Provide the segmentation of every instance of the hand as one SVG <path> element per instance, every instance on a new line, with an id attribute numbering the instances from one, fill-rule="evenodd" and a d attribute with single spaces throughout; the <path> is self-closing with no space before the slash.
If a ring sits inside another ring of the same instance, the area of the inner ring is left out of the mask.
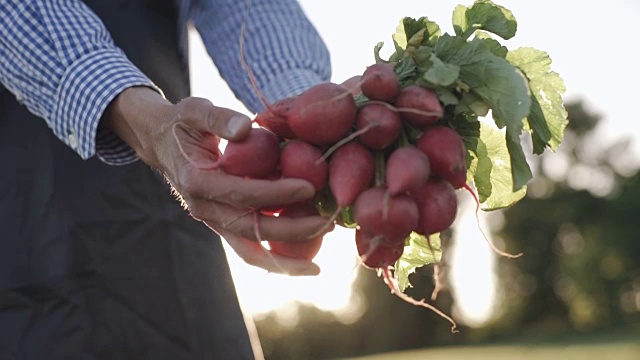
<path id="1" fill-rule="evenodd" d="M 272 272 L 285 273 L 292 275 L 316 275 L 319 271 L 318 266 L 308 261 L 285 258 L 269 253 L 258 241 L 264 239 L 286 241 L 303 241 L 309 236 L 321 230 L 327 223 L 326 219 L 318 216 L 299 218 L 276 218 L 257 215 L 254 210 L 267 205 L 294 203 L 313 197 L 315 191 L 312 185 L 305 180 L 287 179 L 273 181 L 241 178 L 229 175 L 211 166 L 219 157 L 217 136 L 231 141 L 240 140 L 248 134 L 251 126 L 250 118 L 229 109 L 216 107 L 207 100 L 199 98 L 187 98 L 175 105 L 168 102 L 153 90 L 143 87 L 134 87 L 124 91 L 110 104 L 105 115 L 105 124 L 133 148 L 144 162 L 162 172 L 180 195 L 193 217 L 202 221 L 225 238 L 243 260 Z"/>

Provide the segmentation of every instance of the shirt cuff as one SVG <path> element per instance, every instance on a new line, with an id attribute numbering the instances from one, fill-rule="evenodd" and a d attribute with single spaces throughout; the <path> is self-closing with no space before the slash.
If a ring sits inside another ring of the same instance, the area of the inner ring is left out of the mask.
<path id="1" fill-rule="evenodd" d="M 138 159 L 134 151 L 114 134 L 104 129 L 97 130 L 100 120 L 108 104 L 120 93 L 129 87 L 138 86 L 147 86 L 161 92 L 140 70 L 131 63 L 120 49 L 105 49 L 92 52 L 80 58 L 67 69 L 59 85 L 50 121 L 55 135 L 76 152 L 84 159 L 88 159 L 98 153 L 99 158 L 105 162 L 114 165 L 120 165 L 129 163 Z"/>
<path id="2" fill-rule="evenodd" d="M 272 104 L 281 99 L 298 95 L 302 93 L 313 86 L 325 81 L 320 75 L 315 72 L 308 70 L 299 70 L 289 70 L 276 76 L 262 89 L 262 94 L 269 104 Z"/>

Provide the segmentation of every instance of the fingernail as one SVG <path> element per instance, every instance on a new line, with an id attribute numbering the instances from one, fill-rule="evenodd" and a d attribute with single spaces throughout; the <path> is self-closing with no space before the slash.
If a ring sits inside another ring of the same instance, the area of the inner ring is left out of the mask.
<path id="1" fill-rule="evenodd" d="M 297 275 L 304 276 L 316 276 L 320 274 L 320 268 L 317 266 L 311 266 L 309 267 L 304 269 L 300 271 L 301 272 Z"/>
<path id="2" fill-rule="evenodd" d="M 250 122 L 250 120 L 245 116 L 240 114 L 236 114 L 229 119 L 227 126 L 229 133 L 230 136 L 235 136 L 239 134 L 239 133 L 248 121 Z"/>
<path id="3" fill-rule="evenodd" d="M 306 200 L 310 198 L 315 194 L 315 190 L 312 184 L 305 181 L 307 183 L 304 183 L 297 188 L 292 194 L 294 199 L 298 201 Z"/>

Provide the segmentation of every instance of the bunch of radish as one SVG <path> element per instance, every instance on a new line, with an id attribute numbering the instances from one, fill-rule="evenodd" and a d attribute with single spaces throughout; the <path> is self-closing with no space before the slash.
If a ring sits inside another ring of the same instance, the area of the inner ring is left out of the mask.
<path id="1" fill-rule="evenodd" d="M 294 97 L 283 99 L 268 106 L 254 118 L 256 125 L 244 140 L 228 142 L 223 154 L 217 148 L 208 169 L 218 169 L 232 175 L 256 179 L 298 178 L 306 180 L 314 186 L 317 195 L 311 200 L 293 204 L 273 205 L 253 210 L 255 231 L 258 238 L 267 241 L 270 252 L 282 256 L 311 261 L 320 250 L 325 232 L 333 223 L 355 229 L 355 243 L 361 262 L 365 267 L 378 270 L 393 293 L 411 303 L 432 309 L 455 325 L 452 319 L 424 301 L 416 301 L 400 291 L 390 271 L 404 253 L 406 243 L 412 233 L 423 235 L 430 245 L 429 237 L 448 229 L 456 219 L 458 205 L 455 190 L 463 187 L 473 193 L 467 183 L 466 150 L 461 137 L 442 120 L 445 110 L 434 90 L 414 84 L 402 86 L 392 63 L 378 63 L 368 67 L 361 76 L 357 76 L 355 87 L 328 82 L 321 83 Z M 327 216 L 327 227 L 303 241 L 287 242 L 262 239 L 259 230 L 259 216 L 305 217 L 319 215 Z"/>
<path id="2" fill-rule="evenodd" d="M 443 33 L 439 25 L 424 16 L 419 18 L 403 17 L 393 37 L 395 52 L 385 61 L 380 56 L 382 41 L 374 47 L 376 63 L 343 84 L 321 83 L 298 95 L 269 104 L 261 95 L 250 67 L 244 59 L 244 23 L 241 29 L 239 59 L 265 109 L 254 118 L 257 125 L 243 141 L 228 142 L 223 155 L 216 146 L 206 157 L 204 167 L 221 170 L 233 175 L 257 179 L 297 178 L 306 180 L 314 186 L 317 195 L 310 201 L 252 209 L 256 238 L 260 239 L 260 216 L 304 217 L 318 215 L 327 217 L 327 227 L 301 242 L 279 242 L 268 239 L 270 253 L 311 261 L 321 248 L 324 233 L 335 224 L 355 229 L 355 243 L 362 265 L 378 271 L 394 294 L 411 303 L 431 309 L 456 325 L 452 319 L 424 301 L 417 301 L 402 293 L 408 284 L 408 274 L 418 267 L 438 261 L 430 240 L 452 226 L 458 212 L 456 189 L 466 189 L 476 201 L 476 217 L 481 207 L 486 211 L 509 207 L 524 197 L 527 183 L 533 176 L 520 143 L 522 131 L 531 134 L 534 154 L 540 154 L 547 148 L 556 151 L 568 121 L 562 102 L 563 80 L 548 67 L 551 62 L 546 52 L 531 48 L 509 49 L 494 38 L 511 39 L 515 34 L 518 25 L 509 10 L 489 0 L 476 0 L 471 6 L 457 5 L 452 16 L 454 34 Z M 510 258 L 519 257 L 500 250 L 485 236 L 493 251 Z M 495 125 L 481 120 L 491 110 Z M 431 248 L 432 256 L 423 256 L 425 243 Z M 468 178 L 477 186 L 478 195 L 467 182 Z M 183 154 L 197 167 L 197 163 L 181 148 Z M 440 286 L 437 276 L 433 298 Z M 433 275 L 440 273 L 436 262 Z"/>
<path id="3" fill-rule="evenodd" d="M 448 229 L 457 216 L 457 199 L 455 190 L 466 186 L 466 151 L 461 138 L 456 131 L 439 122 L 445 111 L 434 90 L 416 85 L 402 87 L 392 64 L 382 63 L 369 66 L 359 79 L 356 94 L 346 86 L 328 82 L 319 84 L 295 97 L 287 98 L 270 105 L 254 119 L 259 126 L 252 128 L 250 136 L 243 141 L 229 142 L 219 162 L 219 167 L 230 174 L 260 179 L 301 178 L 314 185 L 318 196 L 309 202 L 258 209 L 262 216 L 305 216 L 321 214 L 328 216 L 327 225 L 334 223 L 356 228 L 355 242 L 363 266 L 380 270 L 393 292 L 404 297 L 394 286 L 389 270 L 403 254 L 406 240 L 412 232 L 428 236 Z M 268 241 L 272 252 L 286 256 L 309 260 L 313 259 L 321 247 L 322 233 L 300 243 Z"/>
<path id="4" fill-rule="evenodd" d="M 331 207 L 330 221 L 340 221 L 339 216 L 345 211 L 351 211 L 356 225 L 356 245 L 363 264 L 369 268 L 384 269 L 394 265 L 403 253 L 405 242 L 412 231 L 427 236 L 448 229 L 455 219 L 457 211 L 456 189 L 466 185 L 466 152 L 461 138 L 455 130 L 438 123 L 444 112 L 435 92 L 425 87 L 413 85 L 402 88 L 391 64 L 375 64 L 365 69 L 359 83 L 362 94 L 354 97 L 349 88 L 335 83 L 322 83 L 295 97 L 282 100 L 270 106 L 254 120 L 263 128 L 254 128 L 254 132 L 270 138 L 268 150 L 263 144 L 257 152 L 270 159 L 272 154 L 279 153 L 279 162 L 269 160 L 271 169 L 263 172 L 262 177 L 300 178 L 310 181 L 318 192 L 315 205 L 324 213 Z M 308 241 L 309 252 L 299 250 L 290 253 L 301 254 L 305 258 L 312 258 L 319 247 Z M 280 244 L 276 246 L 280 251 L 289 246 L 302 247 L 306 242 L 295 244 Z M 230 143 L 225 153 L 232 152 L 243 143 Z M 413 141 L 408 137 L 408 132 L 420 135 Z M 244 164 L 250 163 L 256 157 L 248 156 Z M 265 159 L 260 158 L 261 165 L 265 165 Z"/>

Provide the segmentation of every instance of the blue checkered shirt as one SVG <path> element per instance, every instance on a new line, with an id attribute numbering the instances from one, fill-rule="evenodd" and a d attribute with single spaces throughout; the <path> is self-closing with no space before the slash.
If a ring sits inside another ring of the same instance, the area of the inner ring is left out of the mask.
<path id="1" fill-rule="evenodd" d="M 80 0 L 0 0 L 0 82 L 32 113 L 45 120 L 56 136 L 74 150 L 85 160 L 97 154 L 104 162 L 115 165 L 129 163 L 137 159 L 133 150 L 108 131 L 97 131 L 100 118 L 111 100 L 126 88 L 134 86 L 155 86 L 116 46 L 100 19 Z M 316 83 L 329 80 L 331 75 L 329 55 L 325 45 L 295 0 L 253 0 L 245 30 L 245 56 L 256 77 L 258 87 L 269 103 L 296 94 Z M 178 0 L 183 36 L 185 40 L 188 20 L 194 24 L 221 75 L 238 98 L 254 113 L 261 110 L 262 106 L 238 60 L 240 31 L 244 18 L 245 1 L 227 0 Z"/>

